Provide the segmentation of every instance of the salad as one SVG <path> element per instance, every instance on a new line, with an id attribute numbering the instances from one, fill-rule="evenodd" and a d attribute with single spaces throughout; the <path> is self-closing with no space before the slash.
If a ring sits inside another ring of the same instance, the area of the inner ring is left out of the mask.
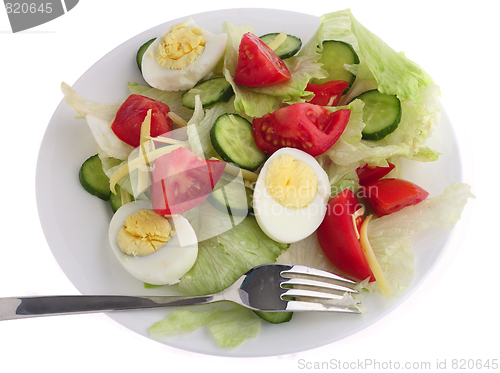
<path id="1" fill-rule="evenodd" d="M 251 25 L 222 24 L 222 34 L 213 34 L 199 28 L 190 18 L 144 44 L 137 53 L 137 63 L 146 83 L 126 82 L 131 95 L 112 105 L 87 101 L 64 82 L 62 88 L 68 105 L 87 121 L 96 142 L 96 155 L 83 162 L 79 175 L 83 188 L 111 204 L 114 214 L 109 225 L 110 245 L 125 269 L 148 287 L 171 286 L 185 294 L 207 294 L 222 290 L 255 265 L 273 262 L 301 264 L 345 274 L 357 280 L 374 296 L 396 297 L 412 283 L 415 263 L 411 242 L 416 233 L 436 226 L 454 227 L 470 194 L 469 185 L 454 183 L 439 196 L 430 198 L 424 189 L 404 179 L 399 162 L 400 158 L 420 162 L 437 161 L 440 153 L 424 145 L 439 121 L 439 88 L 422 68 L 391 48 L 362 26 L 348 10 L 322 15 L 320 26 L 309 41 L 281 31 L 257 37 Z M 207 327 L 221 346 L 234 347 L 257 335 L 262 320 L 275 323 L 293 322 L 292 314 L 258 314 L 240 307 L 214 307 L 204 311 L 178 310 L 149 328 L 151 336 L 155 337 Z"/>

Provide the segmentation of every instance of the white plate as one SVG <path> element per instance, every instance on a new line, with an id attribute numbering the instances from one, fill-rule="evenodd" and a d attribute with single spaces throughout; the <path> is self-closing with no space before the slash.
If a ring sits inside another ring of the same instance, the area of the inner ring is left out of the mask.
<path id="1" fill-rule="evenodd" d="M 37 197 L 40 220 L 48 243 L 55 258 L 71 282 L 82 294 L 117 294 L 150 295 L 162 293 L 165 289 L 144 289 L 142 284 L 127 274 L 117 261 L 108 245 L 107 230 L 112 213 L 108 204 L 90 195 L 81 188 L 78 179 L 79 168 L 84 160 L 95 153 L 95 143 L 85 121 L 74 119 L 75 114 L 63 100 L 56 110 L 49 124 L 41 146 L 37 168 Z M 369 297 L 363 302 L 369 312 L 367 316 L 330 314 L 295 314 L 290 324 L 276 325 L 264 324 L 258 338 L 247 341 L 238 348 L 230 350 L 219 348 L 204 329 L 185 335 L 162 339 L 162 343 L 184 350 L 207 354 L 244 357 L 289 354 L 332 343 L 360 331 L 387 315 L 397 307 L 418 287 L 433 268 L 446 248 L 451 231 L 435 229 L 419 236 L 413 241 L 416 254 L 416 273 L 413 285 L 394 302 L 385 301 L 376 295 Z M 127 82 L 144 83 L 135 62 L 136 51 L 146 41 L 184 19 L 177 19 L 150 29 L 124 43 L 106 55 L 88 70 L 73 87 L 85 98 L 99 102 L 116 102 L 128 97 Z M 294 12 L 264 9 L 233 9 L 198 14 L 191 16 L 199 26 L 215 33 L 220 32 L 222 23 L 228 21 L 237 24 L 252 24 L 257 34 L 285 31 L 299 37 L 305 42 L 310 38 L 320 23 L 317 17 Z M 403 162 L 404 176 L 429 191 L 431 196 L 440 195 L 446 186 L 462 179 L 461 162 L 453 131 L 448 117 L 443 110 L 440 126 L 429 142 L 430 147 L 442 153 L 439 161 L 433 163 Z M 166 309 L 110 313 L 109 317 L 135 332 L 145 336 L 150 325 L 166 316 Z"/>

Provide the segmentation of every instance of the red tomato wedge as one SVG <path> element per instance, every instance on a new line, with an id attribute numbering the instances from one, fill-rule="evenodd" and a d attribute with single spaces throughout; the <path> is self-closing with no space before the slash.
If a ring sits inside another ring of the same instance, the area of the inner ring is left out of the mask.
<path id="1" fill-rule="evenodd" d="M 189 150 L 184 148 L 179 148 L 169 153 L 164 155 L 156 159 L 153 164 L 153 170 L 151 174 L 151 180 L 150 193 L 153 210 L 159 214 L 164 215 L 170 215 L 183 213 L 201 204 L 210 194 L 220 178 L 226 165 L 224 162 L 216 160 L 205 160 Z"/>
<path id="2" fill-rule="evenodd" d="M 352 191 L 346 189 L 340 193 L 329 201 L 328 206 L 327 213 L 322 223 L 317 230 L 318 241 L 323 252 L 333 265 L 349 276 L 362 281 L 369 277 L 371 282 L 376 280 L 369 266 L 356 233 L 356 224 L 359 228 L 359 220 L 354 221 L 353 215 L 361 206 L 356 196 Z"/>
<path id="3" fill-rule="evenodd" d="M 358 176 L 360 185 L 365 185 L 380 179 L 385 176 L 395 168 L 395 164 L 388 163 L 388 167 L 375 166 L 371 166 L 367 164 L 363 167 L 359 167 L 356 171 Z"/>
<path id="4" fill-rule="evenodd" d="M 368 202 L 378 216 L 382 216 L 390 214 L 400 210 L 408 206 L 417 204 L 424 200 L 428 197 L 429 193 L 419 186 L 407 180 L 392 178 L 388 178 L 378 180 L 363 186 L 359 192 Z"/>
<path id="5" fill-rule="evenodd" d="M 309 101 L 309 103 L 318 105 L 323 106 L 337 106 L 341 98 L 344 91 L 349 85 L 349 83 L 345 81 L 330 81 L 322 84 L 318 84 L 310 83 L 306 86 L 306 91 L 314 93 L 313 99 Z"/>
<path id="6" fill-rule="evenodd" d="M 344 109 L 331 113 L 324 107 L 308 103 L 296 103 L 277 110 L 262 117 L 253 120 L 253 134 L 257 147 L 270 155 L 282 147 L 290 147 L 297 148 L 313 156 L 317 156 L 324 153 L 338 140 L 345 128 L 349 120 L 350 114 L 350 110 Z"/>
<path id="7" fill-rule="evenodd" d="M 151 126 L 151 136 L 156 137 L 172 130 L 172 121 L 167 115 L 170 110 L 168 105 L 141 95 L 131 94 L 125 101 L 119 109 L 111 126 L 111 128 L 118 138 L 131 146 L 138 147 L 140 144 L 140 134 L 141 126 L 146 116 L 148 110 L 152 109 Z"/>
<path id="8" fill-rule="evenodd" d="M 270 48 L 255 35 L 251 33 L 245 33 L 242 38 L 239 47 L 238 61 L 234 77 L 234 81 L 238 84 L 250 87 L 261 87 L 273 85 L 287 80 L 291 78 L 291 74 L 284 62 L 277 56 L 271 48 Z"/>

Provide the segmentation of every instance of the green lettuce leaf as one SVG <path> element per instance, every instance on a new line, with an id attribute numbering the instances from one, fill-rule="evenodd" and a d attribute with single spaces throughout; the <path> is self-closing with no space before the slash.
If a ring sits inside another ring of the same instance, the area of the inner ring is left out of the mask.
<path id="1" fill-rule="evenodd" d="M 336 269 L 333 265 L 327 258 L 321 248 L 318 241 L 316 231 L 314 233 L 302 240 L 292 243 L 289 248 L 280 255 L 276 260 L 277 263 L 302 265 L 335 273 Z"/>
<path id="2" fill-rule="evenodd" d="M 470 191 L 470 186 L 464 183 L 453 183 L 445 189 L 442 195 L 427 199 L 416 205 L 407 207 L 395 213 L 371 220 L 368 226 L 368 238 L 391 289 L 393 297 L 410 285 L 413 280 L 415 268 L 415 259 L 411 244 L 413 238 L 419 233 L 430 228 L 441 227 L 450 229 L 460 220 L 462 212 L 469 198 L 475 198 Z"/>
<path id="3" fill-rule="evenodd" d="M 233 348 L 238 346 L 246 340 L 250 338 L 255 338 L 258 334 L 260 330 L 261 322 L 259 318 L 250 310 L 240 306 L 238 306 L 230 310 L 224 311 L 207 326 L 215 339 L 222 347 Z"/>
<path id="4" fill-rule="evenodd" d="M 357 167 L 367 164 L 378 166 L 385 166 L 389 158 L 402 157 L 419 161 L 434 161 L 438 159 L 439 153 L 427 147 L 425 143 L 439 122 L 441 110 L 438 104 L 439 88 L 428 74 L 415 63 L 393 49 L 359 23 L 353 16 L 350 9 L 322 15 L 320 25 L 312 37 L 299 52 L 299 56 L 316 55 L 321 51 L 322 42 L 326 40 L 337 40 L 350 44 L 356 52 L 360 60 L 359 64 L 343 66 L 356 75 L 356 82 L 340 103 L 348 102 L 348 106 L 351 110 L 351 117 L 348 125 L 342 136 L 327 153 L 333 163 L 329 165 L 329 174 L 332 185 L 338 182 L 340 187 L 344 187 L 350 183 L 356 183 L 355 171 Z M 384 93 L 397 95 L 402 104 L 402 116 L 398 128 L 391 134 L 379 141 L 363 141 L 361 133 L 365 125 L 362 120 L 363 103 L 356 100 L 349 102 L 362 92 L 370 89 L 377 89 Z"/>
<path id="5" fill-rule="evenodd" d="M 193 311 L 194 310 L 179 310 L 171 312 L 166 318 L 151 325 L 148 329 L 151 338 L 160 338 L 166 336 L 175 334 L 188 333 L 207 325 L 216 318 L 221 311 L 219 308 L 212 308 L 214 309 Z"/>
<path id="6" fill-rule="evenodd" d="M 419 88 L 435 84 L 431 77 L 418 65 L 402 54 L 395 51 L 377 36 L 367 29 L 355 19 L 350 10 L 345 10 L 331 13 L 320 16 L 321 24 L 311 39 L 307 42 L 298 55 L 308 55 L 316 53 L 324 40 L 335 40 L 342 41 L 351 45 L 357 53 L 360 60 L 359 64 L 348 65 L 345 67 L 360 79 L 377 82 L 379 91 L 384 93 L 397 95 L 401 100 L 421 101 Z"/>
<path id="7" fill-rule="evenodd" d="M 284 61 L 290 71 L 292 78 L 287 81 L 267 87 L 246 87 L 236 84 L 233 77 L 237 66 L 239 46 L 242 36 L 247 32 L 255 33 L 251 25 L 243 25 L 237 26 L 227 22 L 223 23 L 223 31 L 228 34 L 228 39 L 226 47 L 225 60 L 224 75 L 231 84 L 235 93 L 235 98 L 234 105 L 237 110 L 245 113 L 251 117 L 261 117 L 266 114 L 274 111 L 287 104 L 291 104 L 297 102 L 303 102 L 311 98 L 311 93 L 304 90 L 311 78 L 322 78 L 326 77 L 326 73 L 317 62 L 319 55 L 309 55 L 298 57 L 292 57 Z"/>
<path id="8" fill-rule="evenodd" d="M 171 312 L 165 319 L 155 323 L 148 329 L 151 338 L 159 338 L 171 335 L 187 333 L 191 332 L 201 327 L 207 327 L 216 341 L 223 347 L 229 348 L 233 348 L 238 346 L 246 340 L 257 336 L 260 330 L 261 321 L 252 311 L 240 306 L 234 306 L 233 308 L 226 310 L 216 307 L 206 310 L 200 310 L 196 311 L 188 310 L 180 310 Z"/>
<path id="9" fill-rule="evenodd" d="M 204 157 L 206 148 L 211 145 L 209 136 L 207 136 L 204 126 L 200 125 L 205 118 L 205 113 L 203 109 L 200 97 L 196 95 L 195 100 L 195 107 L 194 112 L 191 118 L 188 122 L 186 128 L 188 140 L 191 150 L 199 156 Z"/>
<path id="10" fill-rule="evenodd" d="M 198 257 L 192 269 L 181 278 L 178 289 L 181 293 L 198 295 L 214 293 L 223 290 L 232 284 L 248 270 L 258 265 L 275 262 L 277 257 L 289 246 L 275 242 L 262 232 L 253 216 L 248 216 L 233 228 L 215 237 L 199 242 Z"/>
<path id="11" fill-rule="evenodd" d="M 248 216 L 233 228 L 213 237 L 199 242 L 198 257 L 193 267 L 181 280 L 176 287 L 181 293 L 198 295 L 214 293 L 223 290 L 232 284 L 245 272 L 257 265 L 275 262 L 277 258 L 289 245 L 278 243 L 272 240 L 263 233 L 253 216 Z M 222 310 L 218 308 L 200 311 L 181 310 L 170 313 L 167 318 L 153 325 L 149 329 L 150 334 L 154 339 L 166 335 L 190 332 L 201 327 L 207 327 L 217 342 L 224 347 L 236 347 L 247 339 L 256 337 L 259 332 L 261 321 L 254 313 L 243 307 L 238 306 L 229 310 Z"/>
<path id="12" fill-rule="evenodd" d="M 61 88 L 68 106 L 80 115 L 76 118 L 80 119 L 85 118 L 99 149 L 106 153 L 108 157 L 121 160 L 126 160 L 134 148 L 118 138 L 111 129 L 111 125 L 118 110 L 123 102 L 111 104 L 102 104 L 85 99 L 66 83 L 62 83 Z"/>

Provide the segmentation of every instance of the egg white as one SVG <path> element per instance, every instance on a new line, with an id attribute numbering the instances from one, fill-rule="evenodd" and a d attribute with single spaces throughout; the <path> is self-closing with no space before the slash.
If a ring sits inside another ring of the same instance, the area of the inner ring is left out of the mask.
<path id="1" fill-rule="evenodd" d="M 187 219 L 179 215 L 170 217 L 168 219 L 176 234 L 161 248 L 154 253 L 146 256 L 141 256 L 135 257 L 124 254 L 119 247 L 117 243 L 117 236 L 120 229 L 123 225 L 126 218 L 135 212 L 144 209 L 152 209 L 152 204 L 148 201 L 136 201 L 124 205 L 117 210 L 112 219 L 109 226 L 109 239 L 111 247 L 117 258 L 123 267 L 133 276 L 139 280 L 154 285 L 170 285 L 179 282 L 180 278 L 191 269 L 195 262 L 198 254 L 198 242 L 196 234 L 194 230 Z"/>
<path id="2" fill-rule="evenodd" d="M 143 55 L 142 64 L 142 73 L 145 80 L 148 84 L 155 88 L 167 91 L 172 91 L 187 90 L 193 87 L 199 81 L 213 71 L 219 61 L 222 57 L 224 53 L 227 41 L 227 34 L 223 33 L 219 34 L 213 34 L 206 30 L 202 29 L 202 33 L 205 38 L 205 49 L 195 61 L 184 68 L 180 70 L 172 70 L 158 65 L 156 58 L 156 52 L 159 44 L 170 30 L 167 31 L 159 37 L 151 44 Z M 181 24 L 185 24 L 188 28 L 199 28 L 191 18 L 189 18 Z"/>
<path id="3" fill-rule="evenodd" d="M 328 200 L 331 193 L 331 188 L 327 174 L 314 157 L 300 150 L 293 148 L 282 148 L 271 155 L 263 166 L 260 173 L 255 187 L 253 200 L 255 217 L 261 229 L 271 238 L 276 241 L 283 243 L 291 243 L 299 241 L 311 235 L 319 226 L 323 220 L 326 213 Z M 316 175 L 318 182 L 318 191 L 315 197 L 308 206 L 301 209 L 291 209 L 283 206 L 277 202 L 273 198 L 266 188 L 265 178 L 269 164 L 275 159 L 284 154 L 288 154 L 292 156 L 296 159 L 304 162 L 312 168 Z"/>

